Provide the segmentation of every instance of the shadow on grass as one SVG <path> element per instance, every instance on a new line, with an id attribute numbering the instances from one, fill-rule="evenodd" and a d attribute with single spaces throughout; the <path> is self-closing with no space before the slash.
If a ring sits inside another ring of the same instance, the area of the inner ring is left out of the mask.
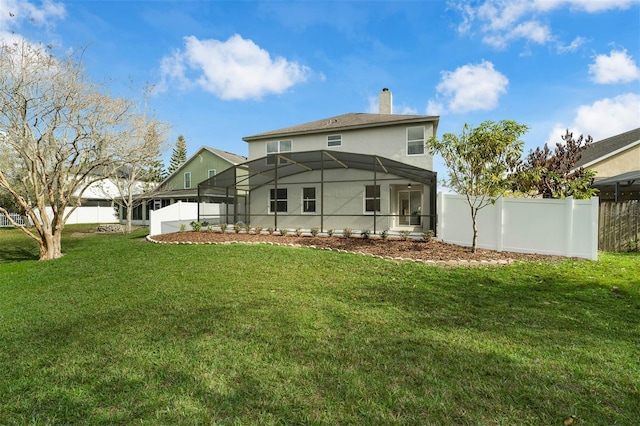
<path id="1" fill-rule="evenodd" d="M 258 298 L 199 302 L 195 307 L 176 310 L 172 300 L 148 301 L 146 305 L 62 318 L 54 316 L 20 335 L 5 335 L 5 358 L 0 365 L 9 387 L 0 386 L 3 404 L 14 404 L 7 414 L 27 422 L 35 417 L 42 422 L 125 424 L 155 422 L 163 424 L 238 423 L 282 424 L 557 424 L 570 413 L 596 420 L 596 424 L 629 424 L 631 411 L 638 407 L 638 389 L 625 388 L 616 375 L 599 370 L 590 374 L 567 362 L 560 348 L 539 349 L 544 345 L 560 345 L 558 340 L 536 342 L 545 332 L 535 333 L 530 342 L 520 334 L 537 304 L 535 298 L 494 304 L 483 301 L 468 303 L 463 293 L 410 292 L 372 287 L 349 305 L 319 303 L 309 312 L 260 294 Z M 16 383 L 24 383 L 26 376 L 37 393 L 16 392 Z M 496 324 L 507 312 L 520 312 L 514 324 Z M 544 328 L 561 328 L 561 317 Z M 594 342 L 606 335 L 598 326 Z M 484 311 L 484 321 L 474 321 Z M 472 291 L 468 299 L 479 299 Z M 433 303 L 432 297 L 444 299 Z M 594 344 L 593 351 L 603 350 Z"/>

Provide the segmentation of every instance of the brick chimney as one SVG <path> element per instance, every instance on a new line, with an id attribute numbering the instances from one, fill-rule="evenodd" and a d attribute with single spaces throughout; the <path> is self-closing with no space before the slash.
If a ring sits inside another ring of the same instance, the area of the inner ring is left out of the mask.
<path id="1" fill-rule="evenodd" d="M 383 88 L 379 95 L 379 114 L 393 114 L 392 107 L 392 94 L 388 88 Z"/>

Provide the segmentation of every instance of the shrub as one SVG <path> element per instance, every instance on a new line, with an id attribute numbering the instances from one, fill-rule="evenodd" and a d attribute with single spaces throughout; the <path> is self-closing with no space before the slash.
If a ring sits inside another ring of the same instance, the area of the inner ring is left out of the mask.
<path id="1" fill-rule="evenodd" d="M 256 229 L 254 230 L 257 235 L 260 235 L 262 231 L 262 227 L 258 226 L 254 228 Z"/>
<path id="2" fill-rule="evenodd" d="M 351 228 L 344 228 L 343 231 L 343 236 L 347 238 L 351 238 L 353 232 Z"/>
<path id="3" fill-rule="evenodd" d="M 225 232 L 228 226 L 226 223 L 224 223 L 220 225 L 220 228 L 223 233 Z"/>
<path id="4" fill-rule="evenodd" d="M 207 225 L 207 232 L 211 233 L 213 230 L 213 226 L 211 225 Z"/>
<path id="5" fill-rule="evenodd" d="M 295 230 L 296 237 L 297 235 L 298 237 L 302 235 L 302 231 L 300 227 L 297 227 Z"/>
<path id="6" fill-rule="evenodd" d="M 200 222 L 196 221 L 192 221 L 190 224 L 192 229 L 197 232 L 201 231 L 202 227 L 202 225 Z"/>
<path id="7" fill-rule="evenodd" d="M 185 232 L 187 228 L 186 224 L 182 223 L 180 226 L 180 232 Z"/>
<path id="8" fill-rule="evenodd" d="M 386 240 L 388 237 L 388 233 L 389 231 L 387 229 L 380 231 L 380 235 L 383 240 Z"/>
<path id="9" fill-rule="evenodd" d="M 280 231 L 278 232 L 282 235 L 280 236 L 286 236 L 288 232 L 287 229 L 283 228 L 282 228 L 278 230 Z"/>
<path id="10" fill-rule="evenodd" d="M 236 232 L 234 233 L 239 233 L 243 228 L 243 226 L 241 224 L 237 223 L 235 225 L 234 223 L 233 230 Z"/>
<path id="11" fill-rule="evenodd" d="M 267 231 L 269 234 L 273 234 L 274 230 L 274 228 L 273 227 L 269 227 L 267 230 Z"/>
<path id="12" fill-rule="evenodd" d="M 312 236 L 317 236 L 320 231 L 319 227 L 312 227 L 310 231 Z"/>
<path id="13" fill-rule="evenodd" d="M 252 228 L 251 227 L 249 224 L 246 224 L 244 227 L 245 232 L 248 234 L 249 234 Z"/>
<path id="14" fill-rule="evenodd" d="M 334 231 L 333 229 L 329 229 L 328 228 L 327 233 L 330 237 L 333 235 Z"/>
<path id="15" fill-rule="evenodd" d="M 410 231 L 406 230 L 403 230 L 399 232 L 399 234 L 402 240 L 407 241 L 409 239 Z"/>
<path id="16" fill-rule="evenodd" d="M 361 231 L 361 237 L 364 239 L 368 239 L 370 235 L 370 231 L 369 229 L 365 229 Z"/>
<path id="17" fill-rule="evenodd" d="M 429 241 L 433 238 L 434 234 L 433 230 L 428 230 L 424 232 L 423 231 L 421 235 L 424 241 L 428 242 Z"/>

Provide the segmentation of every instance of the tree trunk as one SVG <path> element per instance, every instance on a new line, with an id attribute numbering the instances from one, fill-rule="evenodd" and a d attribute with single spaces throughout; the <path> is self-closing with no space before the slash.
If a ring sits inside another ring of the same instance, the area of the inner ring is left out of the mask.
<path id="1" fill-rule="evenodd" d="M 48 228 L 41 236 L 39 243 L 40 256 L 39 260 L 48 260 L 57 259 L 62 257 L 61 244 L 61 233 L 57 232 L 51 233 Z"/>
<path id="2" fill-rule="evenodd" d="M 476 252 L 477 248 L 478 231 L 477 224 L 477 214 L 478 210 L 472 207 L 472 214 L 471 212 L 473 231 L 472 247 L 471 251 L 474 253 Z"/>
<path id="3" fill-rule="evenodd" d="M 130 234 L 132 231 L 132 222 L 133 206 L 131 202 L 128 205 L 126 213 L 125 233 Z"/>

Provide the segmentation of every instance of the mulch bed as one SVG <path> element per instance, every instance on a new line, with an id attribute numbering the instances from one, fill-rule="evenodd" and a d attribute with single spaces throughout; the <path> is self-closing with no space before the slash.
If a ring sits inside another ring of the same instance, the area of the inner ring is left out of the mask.
<path id="1" fill-rule="evenodd" d="M 413 260 L 428 263 L 455 265 L 468 265 L 473 266 L 491 264 L 505 265 L 518 261 L 556 261 L 567 258 L 557 256 L 504 252 L 480 249 L 473 253 L 470 248 L 446 243 L 433 239 L 429 241 L 419 240 L 408 240 L 371 238 L 363 239 L 358 237 L 346 238 L 342 236 L 317 236 L 305 235 L 299 236 L 291 234 L 286 236 L 274 235 L 263 232 L 259 234 L 241 232 L 191 231 L 187 231 L 168 234 L 149 236 L 148 240 L 159 243 L 189 244 L 260 243 L 307 247 L 363 254 L 393 259 Z"/>

